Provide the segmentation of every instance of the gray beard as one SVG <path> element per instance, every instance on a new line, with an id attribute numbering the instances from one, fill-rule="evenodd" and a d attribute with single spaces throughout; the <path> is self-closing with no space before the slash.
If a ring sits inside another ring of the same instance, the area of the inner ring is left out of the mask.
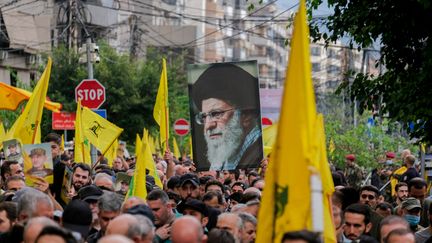
<path id="1" fill-rule="evenodd" d="M 214 166 L 222 166 L 222 164 L 234 155 L 239 150 L 243 140 L 243 130 L 240 123 L 240 111 L 235 111 L 232 117 L 226 124 L 225 128 L 222 130 L 217 128 L 212 130 L 205 131 L 205 139 L 207 143 L 207 156 L 210 163 Z M 210 139 L 210 135 L 214 133 L 218 133 L 222 131 L 222 137 L 215 139 Z"/>

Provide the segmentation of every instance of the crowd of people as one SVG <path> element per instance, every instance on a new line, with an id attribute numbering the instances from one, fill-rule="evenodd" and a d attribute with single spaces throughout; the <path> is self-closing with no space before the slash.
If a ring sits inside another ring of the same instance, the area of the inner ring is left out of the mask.
<path id="1" fill-rule="evenodd" d="M 45 138 L 45 142 L 50 143 L 54 165 L 54 183 L 50 184 L 41 178 L 31 187 L 26 186 L 22 166 L 18 161 L 8 160 L 3 161 L 1 167 L 2 193 L 0 197 L 0 242 L 68 242 L 175 242 L 225 242 L 246 243 L 255 242 L 258 216 L 262 191 L 265 186 L 264 177 L 268 163 L 265 159 L 257 169 L 213 171 L 196 172 L 193 161 L 187 158 L 176 158 L 169 152 L 165 152 L 163 157 L 154 154 L 158 179 L 148 174 L 146 178 L 147 198 L 127 195 L 130 181 L 122 181 L 121 187 L 115 187 L 116 177 L 120 174 L 133 175 L 135 167 L 135 158 L 129 155 L 123 143 L 119 148 L 119 156 L 110 163 L 100 154 L 97 165 L 91 167 L 87 164 L 72 161 L 73 151 L 60 151 L 61 137 L 51 132 Z M 396 162 L 386 162 L 372 176 L 371 184 L 366 182 L 364 172 L 356 163 L 355 155 L 346 155 L 346 170 L 332 169 L 335 191 L 332 197 L 333 220 L 338 242 L 432 242 L 432 197 L 427 196 L 427 182 L 421 178 L 415 166 L 416 158 L 405 150 L 401 155 L 405 172 L 400 174 L 392 173 L 397 169 Z M 320 242 L 320 235 L 306 230 L 285 233 L 282 242 Z M 391 183 L 385 183 L 386 178 L 398 180 L 394 195 L 385 188 L 391 187 Z M 70 170 L 70 187 L 65 188 L 66 172 Z M 156 183 L 159 178 L 162 183 L 162 188 Z"/>
<path id="2" fill-rule="evenodd" d="M 419 243 L 432 242 L 432 197 L 428 195 L 428 184 L 420 175 L 418 166 L 419 162 L 408 149 L 401 152 L 400 165 L 396 161 L 396 154 L 392 152 L 386 153 L 386 160 L 381 162 L 378 168 L 374 169 L 369 177 L 366 177 L 364 172 L 356 162 L 355 154 L 346 155 L 346 170 L 338 170 L 334 168 L 332 173 L 335 186 L 335 191 L 332 197 L 333 216 L 338 242 L 415 242 Z M 391 180 L 396 180 L 393 189 Z"/>

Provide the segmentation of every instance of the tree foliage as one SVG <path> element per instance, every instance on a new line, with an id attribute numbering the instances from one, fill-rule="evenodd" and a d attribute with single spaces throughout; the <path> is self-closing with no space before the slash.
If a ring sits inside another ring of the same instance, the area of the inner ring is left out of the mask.
<path id="1" fill-rule="evenodd" d="M 359 119 L 359 125 L 355 127 L 351 124 L 345 123 L 337 117 L 330 115 L 325 116 L 325 129 L 328 147 L 328 153 L 330 158 L 334 164 L 340 167 L 344 167 L 345 155 L 350 154 L 355 154 L 357 163 L 366 168 L 376 168 L 379 162 L 385 162 L 385 153 L 390 151 L 397 152 L 409 148 L 414 154 L 418 149 L 405 137 L 400 134 L 401 127 L 396 123 L 390 122 L 386 120 L 382 121 L 374 120 L 373 125 L 370 120 L 372 116 L 370 112 L 365 112 Z"/>
<path id="2" fill-rule="evenodd" d="M 315 40 L 323 39 L 328 43 L 333 42 L 343 37 L 348 37 L 351 44 L 364 48 L 369 48 L 376 42 L 380 44 L 380 61 L 387 70 L 379 76 L 356 74 L 353 84 L 349 88 L 352 99 L 356 98 L 362 105 L 361 110 L 379 105 L 380 116 L 387 115 L 394 121 L 399 121 L 403 123 L 413 122 L 417 123 L 411 133 L 411 135 L 427 142 L 432 142 L 432 76 L 432 20 L 432 3 L 427 0 L 389 0 L 377 1 L 369 0 L 363 1 L 329 0 L 328 4 L 330 8 L 334 9 L 334 13 L 327 18 L 311 22 L 311 34 Z M 310 9 L 316 9 L 323 0 L 310 0 Z M 348 88 L 347 84 L 343 85 Z"/>

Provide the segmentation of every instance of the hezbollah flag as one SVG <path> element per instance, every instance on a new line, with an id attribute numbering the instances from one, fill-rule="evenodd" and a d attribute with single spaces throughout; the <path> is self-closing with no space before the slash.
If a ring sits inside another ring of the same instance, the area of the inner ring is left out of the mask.
<path id="1" fill-rule="evenodd" d="M 299 10 L 294 21 L 294 30 L 291 42 L 291 50 L 287 72 L 279 122 L 284 126 L 279 126 L 274 147 L 265 179 L 266 186 L 263 192 L 263 198 L 259 213 L 259 220 L 256 243 L 280 242 L 284 233 L 306 229 L 312 230 L 311 209 L 311 191 L 310 187 L 311 167 L 317 164 L 319 149 L 319 142 L 317 142 L 316 133 L 317 116 L 313 85 L 311 77 L 311 68 L 309 50 L 309 31 L 306 21 L 305 1 L 301 0 Z M 315 168 L 313 173 L 319 173 L 319 169 Z"/>
<path id="2" fill-rule="evenodd" d="M 88 108 L 87 107 L 83 107 L 81 115 L 82 126 L 83 130 L 84 137 L 89 140 L 91 144 L 92 144 L 102 152 L 104 155 L 106 152 L 119 136 L 124 129 L 118 127 L 114 124 L 110 122 Z"/>
<path id="3" fill-rule="evenodd" d="M 31 98 L 32 93 L 26 90 L 8 85 L 4 83 L 0 82 L 0 100 L 3 100 L 0 104 L 0 109 L 12 110 L 16 110 L 17 109 L 19 104 L 25 100 L 29 100 L 30 96 Z M 44 106 L 45 108 L 54 112 L 60 112 L 62 105 L 59 103 L 54 102 L 50 101 L 47 99 L 45 99 Z"/>
<path id="4" fill-rule="evenodd" d="M 142 141 L 139 151 L 136 155 L 136 165 L 134 173 L 130 183 L 129 190 L 126 197 L 125 196 L 125 201 L 130 197 L 134 196 L 139 197 L 144 200 L 146 200 L 147 195 L 146 184 L 146 156 L 150 151 L 150 155 L 151 157 L 151 153 L 150 148 L 146 142 L 143 140 L 145 140 L 144 135 Z"/>
<path id="5" fill-rule="evenodd" d="M 81 116 L 82 111 L 81 106 L 81 101 L 79 100 L 77 104 L 76 116 L 75 125 L 75 129 L 74 160 L 76 162 L 82 162 L 91 165 L 91 154 L 90 156 L 91 147 L 89 142 L 87 138 L 84 137 L 84 135 Z"/>
<path id="6" fill-rule="evenodd" d="M 117 151 L 119 143 L 117 138 L 108 149 L 104 156 L 107 160 L 109 166 L 112 167 L 113 160 L 117 157 Z"/>
<path id="7" fill-rule="evenodd" d="M 179 148 L 176 140 L 174 136 L 173 139 L 173 152 L 176 159 L 180 159 L 181 155 L 180 150 Z"/>
<path id="8" fill-rule="evenodd" d="M 51 70 L 52 62 L 51 58 L 49 56 L 47 65 L 43 73 L 27 103 L 23 112 L 18 118 L 13 126 L 12 137 L 20 140 L 22 144 L 29 144 L 40 143 L 40 124 L 42 116 L 43 108 L 45 103 L 48 87 Z"/>
<path id="9" fill-rule="evenodd" d="M 162 146 L 166 151 L 167 147 L 169 136 L 169 131 L 168 98 L 168 86 L 167 81 L 166 60 L 162 58 L 162 69 L 158 91 L 154 108 L 153 112 L 153 116 L 160 128 L 160 143 L 164 146 Z"/>
<path id="10" fill-rule="evenodd" d="M 156 185 L 161 189 L 163 189 L 163 185 L 161 181 L 157 172 L 156 165 L 152 155 L 149 140 L 149 136 L 148 132 L 145 128 L 144 131 L 142 142 L 142 146 L 145 146 L 145 150 L 141 150 L 145 154 L 140 154 L 140 156 L 144 158 L 145 162 L 145 168 L 149 171 L 149 175 L 151 175 L 155 180 Z"/>
<path id="11" fill-rule="evenodd" d="M 3 142 L 6 135 L 6 134 L 3 123 L 4 122 L 0 121 L 0 149 L 3 145 L 2 141 Z"/>
<path id="12" fill-rule="evenodd" d="M 324 122 L 322 114 L 318 114 L 316 121 L 316 131 L 317 153 L 317 157 L 312 161 L 312 165 L 315 167 L 316 171 L 320 175 L 321 179 L 323 195 L 322 196 L 323 201 L 322 203 L 323 207 L 324 227 L 324 242 L 336 242 L 336 233 L 335 233 L 332 215 L 331 197 L 334 191 L 334 184 L 327 157 L 325 132 L 324 127 Z"/>

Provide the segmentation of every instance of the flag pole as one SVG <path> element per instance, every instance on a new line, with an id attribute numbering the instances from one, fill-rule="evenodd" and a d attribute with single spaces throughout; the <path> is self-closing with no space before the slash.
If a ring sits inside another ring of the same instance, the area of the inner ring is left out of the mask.
<path id="1" fill-rule="evenodd" d="M 310 177 L 310 181 L 311 191 L 310 190 L 311 196 L 311 203 L 312 225 L 312 229 L 314 232 L 318 232 L 320 233 L 324 232 L 324 216 L 323 211 L 324 213 L 322 201 L 323 203 L 323 191 L 321 179 L 319 174 L 315 172 L 312 172 Z"/>

